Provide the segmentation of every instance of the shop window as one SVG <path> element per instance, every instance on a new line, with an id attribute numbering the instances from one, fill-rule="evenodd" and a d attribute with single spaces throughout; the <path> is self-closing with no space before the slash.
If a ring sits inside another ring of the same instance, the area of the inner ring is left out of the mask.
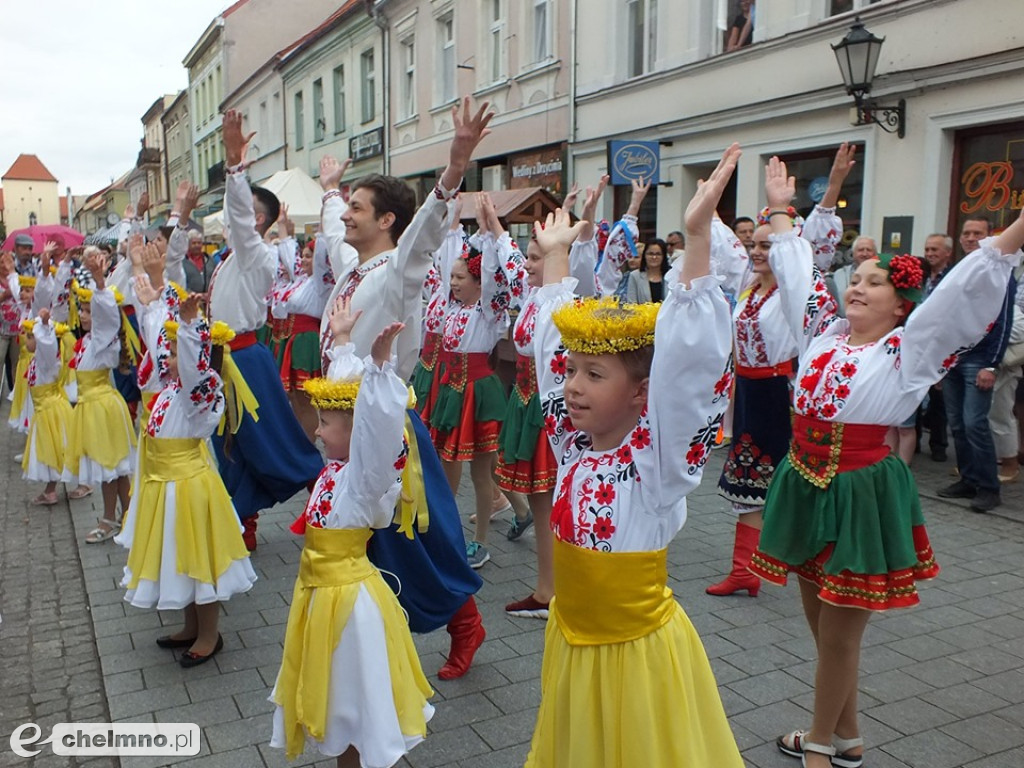
<path id="1" fill-rule="evenodd" d="M 786 163 L 788 173 L 796 178 L 796 196 L 792 204 L 805 219 L 821 199 L 827 187 L 829 173 L 835 156 L 836 146 L 824 149 L 779 156 Z M 880 243 L 879 233 L 862 232 L 863 192 L 863 169 L 867 166 L 864 144 L 857 144 L 856 162 L 841 191 L 836 212 L 843 222 L 844 232 L 840 245 L 841 249 L 850 245 L 858 234 L 873 236 Z M 758 211 L 740 213 L 755 217 Z"/>
<path id="2" fill-rule="evenodd" d="M 657 0 L 627 0 L 627 77 L 636 77 L 654 70 L 657 56 L 656 42 L 657 38 Z"/>
<path id="3" fill-rule="evenodd" d="M 1024 204 L 1024 121 L 956 132 L 955 139 L 948 232 L 956 238 L 967 217 L 984 217 L 990 220 L 995 231 L 1000 231 L 1015 220 Z"/>

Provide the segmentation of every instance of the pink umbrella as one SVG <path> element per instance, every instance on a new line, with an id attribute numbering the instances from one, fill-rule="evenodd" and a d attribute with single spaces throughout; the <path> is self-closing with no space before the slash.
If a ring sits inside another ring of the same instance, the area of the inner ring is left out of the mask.
<path id="1" fill-rule="evenodd" d="M 34 225 L 29 227 L 15 230 L 9 233 L 2 246 L 2 250 L 8 251 L 13 250 L 16 236 L 24 234 L 29 235 L 33 240 L 34 245 L 33 250 L 36 254 L 41 252 L 47 240 L 52 239 L 53 235 L 58 234 L 63 238 L 65 247 L 69 248 L 80 245 L 84 242 L 84 235 L 70 227 L 62 225 Z"/>

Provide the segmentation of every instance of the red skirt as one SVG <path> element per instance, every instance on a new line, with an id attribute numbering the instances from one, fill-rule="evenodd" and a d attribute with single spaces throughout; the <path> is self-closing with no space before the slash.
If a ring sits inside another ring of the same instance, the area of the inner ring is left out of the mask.
<path id="1" fill-rule="evenodd" d="M 497 452 L 502 421 L 506 410 L 506 399 L 503 386 L 489 365 L 487 353 L 442 353 L 437 370 L 443 370 L 436 406 L 432 411 L 430 430 L 433 441 L 441 459 L 447 461 L 469 461 L 477 455 Z"/>

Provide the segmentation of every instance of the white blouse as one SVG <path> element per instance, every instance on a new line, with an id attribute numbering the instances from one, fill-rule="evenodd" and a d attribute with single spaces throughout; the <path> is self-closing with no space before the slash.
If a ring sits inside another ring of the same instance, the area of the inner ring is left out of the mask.
<path id="1" fill-rule="evenodd" d="M 401 487 L 401 473 L 406 461 L 407 450 L 403 439 L 408 387 L 394 372 L 390 362 L 379 369 L 368 357 L 364 363 L 356 358 L 353 344 L 329 349 L 331 361 L 328 378 L 349 378 L 348 374 L 366 365 L 355 406 L 348 461 L 329 460 L 318 478 L 305 510 L 306 523 L 314 527 L 338 529 L 383 528 L 391 524 Z"/>
<path id="2" fill-rule="evenodd" d="M 290 315 L 306 315 L 320 318 L 324 315 L 328 299 L 335 286 L 334 274 L 331 267 L 326 243 L 319 238 L 316 243 L 313 258 L 313 271 L 311 275 L 299 272 L 285 290 L 280 294 L 279 302 L 275 307 L 275 317 L 286 317 Z"/>
<path id="3" fill-rule="evenodd" d="M 70 367 L 83 371 L 113 369 L 119 367 L 121 346 L 119 338 L 121 323 L 121 314 L 111 287 L 103 290 L 94 290 L 91 302 L 91 331 L 77 341 Z"/>
<path id="4" fill-rule="evenodd" d="M 551 316 L 555 308 L 573 300 L 574 279 L 539 289 L 534 343 L 540 399 L 553 452 L 559 461 L 557 495 L 551 524 L 558 537 L 577 546 L 606 551 L 653 551 L 665 548 L 686 522 L 686 495 L 697 487 L 728 402 L 730 382 L 731 325 L 728 305 L 713 275 L 695 279 L 690 290 L 677 282 L 672 284 L 658 314 L 647 408 L 632 431 L 617 448 L 609 451 L 592 451 L 589 435 L 574 429 L 564 402 L 563 389 L 567 354 Z M 572 530 L 564 530 L 556 523 L 564 513 L 572 516 Z"/>
<path id="5" fill-rule="evenodd" d="M 33 332 L 36 345 L 35 353 L 29 363 L 27 378 L 30 387 L 41 386 L 53 383 L 57 380 L 61 371 L 62 363 L 59 341 L 52 320 L 44 325 L 37 317 Z"/>
<path id="6" fill-rule="evenodd" d="M 424 282 L 425 290 L 429 290 L 429 296 L 424 313 L 423 328 L 425 333 L 441 333 L 449 305 L 451 271 L 456 259 L 465 253 L 468 248 L 463 227 L 461 225 L 454 230 L 449 230 L 441 246 L 434 252 L 432 265 Z"/>
<path id="7" fill-rule="evenodd" d="M 506 276 L 506 271 L 513 274 L 518 267 L 513 263 L 517 258 L 520 266 L 522 257 L 506 232 L 497 240 L 490 232 L 478 239 L 481 255 L 481 296 L 477 302 L 467 306 L 453 297 L 449 302 L 442 333 L 442 347 L 445 351 L 463 353 L 490 353 L 509 327 L 508 309 L 514 289 L 522 290 L 522 283 L 510 283 Z"/>

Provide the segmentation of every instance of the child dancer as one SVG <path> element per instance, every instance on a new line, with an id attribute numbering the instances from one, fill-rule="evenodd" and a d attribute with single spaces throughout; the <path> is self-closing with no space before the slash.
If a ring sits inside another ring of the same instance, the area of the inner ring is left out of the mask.
<path id="1" fill-rule="evenodd" d="M 17 275 L 19 301 L 18 308 L 20 318 L 19 325 L 18 346 L 19 350 L 15 372 L 15 377 L 9 398 L 12 403 L 8 422 L 10 427 L 23 434 L 28 434 L 32 415 L 32 402 L 29 392 L 27 373 L 32 356 L 27 341 L 27 333 L 21 324 L 31 317 L 31 310 L 37 278 L 32 276 Z"/>
<path id="2" fill-rule="evenodd" d="M 488 195 L 479 192 L 477 200 L 480 251 L 471 250 L 454 260 L 451 270 L 451 300 L 443 329 L 441 365 L 434 372 L 442 377 L 436 403 L 430 415 L 430 428 L 453 492 L 457 490 L 461 469 L 460 462 L 469 461 L 476 499 L 475 537 L 465 547 L 470 567 L 481 568 L 491 557 L 485 545 L 490 524 L 495 485 L 493 480 L 500 428 L 507 405 L 505 391 L 489 360 L 490 353 L 509 327 L 508 308 L 511 295 L 522 293 L 522 284 L 511 284 L 499 265 L 508 260 L 521 262 L 522 256 L 500 224 Z"/>
<path id="3" fill-rule="evenodd" d="M 305 541 L 286 632 L 282 665 L 271 699 L 276 705 L 271 746 L 286 748 L 288 759 L 296 759 L 307 741 L 322 754 L 338 756 L 338 766 L 392 766 L 424 737 L 433 709 L 426 699 L 433 694 L 421 668 L 405 616 L 392 590 L 367 558 L 366 545 L 374 529 L 389 527 L 401 489 L 401 471 L 407 457 L 402 438 L 409 390 L 389 363 L 392 343 L 405 325 L 390 323 L 374 340 L 367 365 L 356 356 L 349 337 L 360 312 L 350 312 L 348 299 L 338 299 L 329 316 L 334 340 L 327 377 L 305 383 L 319 412 L 318 436 L 323 440 L 328 462 L 316 482 L 299 527 L 305 527 Z"/>
<path id="4" fill-rule="evenodd" d="M 715 277 L 709 276 L 710 227 L 713 211 L 740 154 L 733 144 L 686 210 L 687 255 L 679 277 L 662 305 L 620 305 L 612 298 L 574 302 L 566 249 L 576 234 L 563 211 L 536 235 L 545 255 L 545 286 L 538 292 L 535 348 L 540 391 L 553 450 L 560 462 L 552 525 L 555 535 L 555 595 L 546 632 L 538 716 L 527 767 L 597 766 L 718 766 L 740 768 L 743 764 L 721 705 L 714 676 L 696 632 L 667 587 L 667 546 L 686 520 L 685 496 L 699 484 L 703 467 L 726 405 L 729 379 L 730 310 Z M 671 713 L 672 725 L 663 723 L 663 713 Z"/>
<path id="5" fill-rule="evenodd" d="M 149 418 L 139 481 L 123 530 L 115 541 L 130 549 L 121 585 L 127 588 L 125 600 L 141 608 L 185 609 L 185 627 L 177 633 L 156 640 L 161 648 L 188 648 L 179 659 L 185 669 L 203 664 L 221 650 L 224 642 L 218 631 L 220 602 L 250 589 L 256 580 L 230 498 L 202 445 L 217 427 L 225 407 L 223 385 L 212 357 L 211 333 L 204 320 L 197 318 L 201 295 L 193 294 L 180 305 L 179 323 L 166 321 L 166 309 L 147 280 L 136 280 L 136 294 L 144 309 L 143 323 L 147 346 L 167 384 L 160 393 Z"/>
<path id="6" fill-rule="evenodd" d="M 33 354 L 27 373 L 27 380 L 33 404 L 33 414 L 22 464 L 24 479 L 46 483 L 44 491 L 31 502 L 36 505 L 52 506 L 57 503 L 57 482 L 74 482 L 74 477 L 66 468 L 67 431 L 73 417 L 71 406 L 59 380 L 62 367 L 60 339 L 66 328 L 51 323 L 49 309 L 40 309 L 38 319 L 24 322 L 28 348 Z"/>
<path id="7" fill-rule="evenodd" d="M 803 759 L 807 768 L 856 768 L 862 764 L 863 745 L 857 720 L 858 669 L 861 640 L 872 612 L 916 605 L 919 601 L 915 581 L 934 577 L 938 570 L 924 525 L 916 486 L 909 468 L 883 443 L 889 425 L 901 423 L 915 410 L 930 386 L 941 379 L 960 353 L 980 340 L 1001 308 L 1010 276 L 1024 242 L 1024 215 L 954 267 L 925 302 L 906 318 L 909 310 L 920 297 L 923 273 L 913 256 L 887 256 L 861 263 L 845 293 L 846 320 L 838 320 L 816 337 L 802 339 L 795 389 L 793 440 L 788 454 L 777 468 L 764 506 L 764 527 L 750 567 L 755 574 L 773 583 L 785 585 L 789 571 L 798 574 L 803 608 L 818 649 L 813 722 L 809 732 L 795 731 L 777 739 L 782 752 Z M 772 217 L 771 266 L 781 281 L 808 281 L 812 268 L 810 247 L 795 235 L 788 217 Z M 772 159 L 765 174 L 770 207 L 786 208 L 795 193 L 795 183 L 777 157 Z"/>

